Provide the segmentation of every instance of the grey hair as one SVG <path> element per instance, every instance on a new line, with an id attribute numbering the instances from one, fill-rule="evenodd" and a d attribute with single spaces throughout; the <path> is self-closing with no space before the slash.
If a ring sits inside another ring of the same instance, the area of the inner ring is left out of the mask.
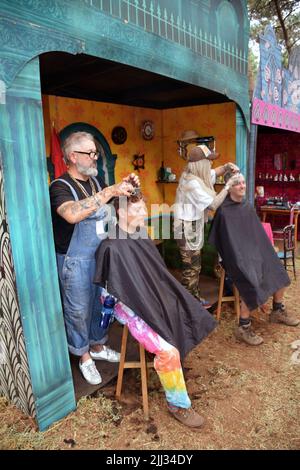
<path id="1" fill-rule="evenodd" d="M 62 147 L 63 155 L 64 160 L 66 164 L 69 162 L 69 155 L 77 145 L 81 143 L 82 140 L 87 140 L 91 141 L 95 144 L 95 140 L 93 135 L 89 133 L 85 132 L 77 131 L 79 132 L 74 132 L 67 137 L 64 142 Z"/>
<path id="2" fill-rule="evenodd" d="M 226 171 L 223 178 L 224 178 L 225 185 L 229 179 L 233 176 L 235 177 L 235 184 L 233 185 L 239 184 L 239 181 L 241 177 L 243 177 L 242 173 L 239 172 L 235 173 L 231 170 L 227 170 L 229 171 Z"/>

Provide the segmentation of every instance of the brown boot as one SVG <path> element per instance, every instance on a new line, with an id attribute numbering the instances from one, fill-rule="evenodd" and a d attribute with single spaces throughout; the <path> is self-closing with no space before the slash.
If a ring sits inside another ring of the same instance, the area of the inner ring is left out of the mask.
<path id="1" fill-rule="evenodd" d="M 282 306 L 282 307 L 277 309 L 273 309 L 270 314 L 269 321 L 272 323 L 282 323 L 289 326 L 297 326 L 300 322 L 300 320 L 295 318 L 295 317 L 288 315 L 287 310 Z"/>
<path id="2" fill-rule="evenodd" d="M 237 339 L 246 343 L 253 346 L 259 345 L 263 343 L 263 338 L 256 334 L 253 330 L 250 325 L 246 327 L 240 326 L 237 327 L 234 333 L 236 338 Z"/>
<path id="3" fill-rule="evenodd" d="M 204 424 L 204 418 L 202 418 L 192 407 L 185 409 L 187 408 L 173 407 L 168 407 L 169 411 L 173 417 L 174 417 L 183 424 L 189 427 L 195 428 L 200 427 Z"/>

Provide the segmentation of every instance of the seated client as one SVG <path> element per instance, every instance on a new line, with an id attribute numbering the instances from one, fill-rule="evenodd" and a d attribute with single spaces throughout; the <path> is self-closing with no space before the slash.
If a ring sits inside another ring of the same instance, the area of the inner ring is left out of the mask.
<path id="1" fill-rule="evenodd" d="M 137 194 L 127 198 L 115 198 L 115 206 L 118 219 L 114 240 L 112 232 L 102 243 L 96 253 L 96 268 L 94 282 L 106 288 L 108 292 L 118 299 L 115 308 L 115 316 L 118 321 L 127 325 L 133 337 L 148 351 L 155 355 L 154 366 L 165 392 L 169 412 L 185 426 L 198 427 L 203 424 L 203 418 L 193 410 L 186 388 L 181 362 L 189 351 L 200 343 L 216 327 L 216 321 L 186 289 L 170 274 L 154 243 L 148 238 L 144 223 L 147 211 L 143 197 L 138 187 Z"/>

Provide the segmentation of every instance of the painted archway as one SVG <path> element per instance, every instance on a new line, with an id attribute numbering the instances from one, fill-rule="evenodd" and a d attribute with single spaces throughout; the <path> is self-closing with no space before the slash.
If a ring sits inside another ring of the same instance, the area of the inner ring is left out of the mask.
<path id="1" fill-rule="evenodd" d="M 83 131 L 92 134 L 100 146 L 100 157 L 98 160 L 97 164 L 99 175 L 106 183 L 107 185 L 111 185 L 115 183 L 115 177 L 114 173 L 116 160 L 117 156 L 112 153 L 109 144 L 103 134 L 94 126 L 87 123 L 81 122 L 77 122 L 69 125 L 62 129 L 59 134 L 61 143 L 63 144 L 64 140 L 73 132 Z"/>

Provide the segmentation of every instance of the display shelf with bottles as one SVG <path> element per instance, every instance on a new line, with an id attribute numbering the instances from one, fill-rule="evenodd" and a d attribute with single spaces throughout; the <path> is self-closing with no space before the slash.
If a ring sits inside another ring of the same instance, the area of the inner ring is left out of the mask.
<path id="1" fill-rule="evenodd" d="M 280 197 L 292 204 L 298 202 L 300 199 L 300 175 L 299 171 L 282 171 L 270 170 L 266 172 L 261 171 L 257 171 L 255 184 L 256 188 L 256 205 L 258 209 L 263 204 L 268 204 L 268 201 L 275 197 Z"/>
<path id="2" fill-rule="evenodd" d="M 275 198 L 282 199 L 288 204 L 294 204 L 300 200 L 300 186 L 299 173 L 293 172 L 291 180 L 290 178 L 291 171 L 286 172 L 270 171 L 265 173 L 262 172 L 257 174 L 255 185 L 256 187 L 256 206 L 259 212 L 259 210 L 262 205 L 269 204 Z"/>
<path id="3" fill-rule="evenodd" d="M 294 183 L 296 184 L 300 184 L 300 180 L 288 181 L 280 181 L 269 179 L 256 179 L 256 184 L 262 183 L 273 184 L 273 183 L 279 185 L 283 183 L 290 184 Z"/>
<path id="4" fill-rule="evenodd" d="M 160 169 L 158 171 L 158 175 L 157 173 L 158 178 L 156 181 L 156 183 L 178 183 L 176 176 L 177 175 L 173 173 L 171 169 L 171 167 L 165 167 L 164 164 L 164 160 L 163 162 L 162 160 Z"/>
<path id="5" fill-rule="evenodd" d="M 256 176 L 256 183 L 265 183 L 269 184 L 274 183 L 287 183 L 285 184 L 292 183 L 300 183 L 300 173 L 296 172 L 286 172 L 270 171 L 265 173 L 260 171 L 259 171 Z"/>
<path id="6" fill-rule="evenodd" d="M 300 156 L 299 158 L 300 133 L 286 132 L 274 130 L 269 130 L 267 133 L 266 128 L 259 132 L 257 142 L 255 181 L 256 197 L 256 205 L 265 204 L 270 199 L 277 197 L 282 197 L 292 204 L 300 201 Z"/>

